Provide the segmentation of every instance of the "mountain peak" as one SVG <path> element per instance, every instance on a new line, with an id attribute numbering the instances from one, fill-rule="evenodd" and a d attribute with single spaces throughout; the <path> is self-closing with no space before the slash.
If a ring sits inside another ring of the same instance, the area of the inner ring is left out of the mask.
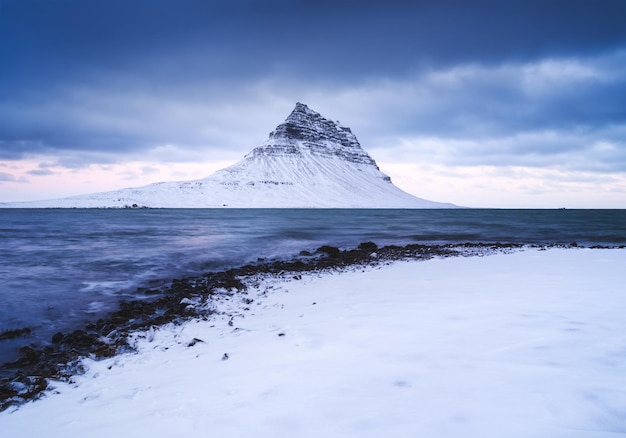
<path id="1" fill-rule="evenodd" d="M 303 123 L 312 123 L 318 121 L 318 122 L 323 120 L 327 122 L 334 123 L 333 121 L 328 120 L 323 117 L 317 112 L 311 109 L 305 104 L 297 102 L 294 108 L 290 114 L 285 121 L 285 123 L 301 124 Z M 338 121 L 334 124 L 338 125 Z"/>
<path id="2" fill-rule="evenodd" d="M 332 129 L 332 125 L 338 125 L 338 124 L 321 116 L 318 112 L 314 111 L 305 104 L 297 102 L 294 108 L 284 122 L 279 127 L 286 124 L 288 125 L 305 126 L 314 126 L 319 129 Z"/>
<path id="3" fill-rule="evenodd" d="M 356 137 L 348 127 L 344 127 L 340 123 L 325 118 L 311 109 L 305 104 L 298 102 L 286 120 L 270 133 L 269 138 L 265 143 L 252 151 L 251 155 L 277 155 L 310 153 L 314 155 L 339 157 L 349 162 L 373 165 L 378 169 L 374 160 L 363 150 Z"/>
<path id="4" fill-rule="evenodd" d="M 319 116 L 319 113 L 316 112 L 310 109 L 307 105 L 300 102 L 297 102 L 293 111 L 292 110 L 292 114 L 295 113 L 308 113 L 313 114 Z"/>

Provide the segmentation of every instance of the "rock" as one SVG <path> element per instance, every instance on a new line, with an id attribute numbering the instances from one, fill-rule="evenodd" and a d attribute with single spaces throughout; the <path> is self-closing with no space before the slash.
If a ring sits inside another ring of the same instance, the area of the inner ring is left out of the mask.
<path id="1" fill-rule="evenodd" d="M 35 348 L 28 346 L 24 346 L 19 349 L 20 354 L 21 352 L 21 357 L 15 361 L 10 364 L 14 367 L 17 366 L 28 366 L 33 365 L 37 363 L 41 357 L 43 353 Z"/>
<path id="2" fill-rule="evenodd" d="M 327 245 L 323 245 L 315 250 L 319 253 L 324 253 L 330 256 L 331 257 L 337 257 L 340 255 L 341 251 L 336 247 Z"/>
<path id="3" fill-rule="evenodd" d="M 358 249 L 362 251 L 370 252 L 374 252 L 378 250 L 378 245 L 373 242 L 369 241 L 367 242 L 363 242 L 359 244 Z"/>
<path id="4" fill-rule="evenodd" d="M 189 342 L 187 346 L 189 347 L 193 347 L 194 346 L 198 343 L 204 343 L 204 341 L 198 338 L 193 338 L 192 341 Z"/>
<path id="5" fill-rule="evenodd" d="M 6 330 L 1 333 L 0 334 L 0 341 L 12 339 L 14 339 L 21 336 L 29 336 L 31 333 L 31 328 L 27 327 L 19 329 L 7 330 Z"/>
<path id="6" fill-rule="evenodd" d="M 72 347 L 83 349 L 93 346 L 96 342 L 98 337 L 93 334 L 89 334 L 83 330 L 77 330 L 68 335 L 64 336 L 61 342 L 68 345 Z"/>

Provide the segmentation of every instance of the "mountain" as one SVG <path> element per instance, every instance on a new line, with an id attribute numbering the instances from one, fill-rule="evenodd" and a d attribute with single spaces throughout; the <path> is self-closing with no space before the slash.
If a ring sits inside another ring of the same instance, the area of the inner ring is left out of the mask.
<path id="1" fill-rule="evenodd" d="M 350 129 L 325 118 L 302 103 L 297 103 L 291 114 L 269 136 L 268 140 L 248 153 L 242 160 L 203 179 L 192 181 L 154 183 L 146 186 L 45 201 L 5 204 L 12 207 L 103 208 L 145 207 L 158 208 L 214 208 L 221 207 L 244 208 L 449 208 L 455 205 L 428 201 L 409 194 L 394 186 L 389 177 L 381 172 L 376 163 L 361 146 Z"/>

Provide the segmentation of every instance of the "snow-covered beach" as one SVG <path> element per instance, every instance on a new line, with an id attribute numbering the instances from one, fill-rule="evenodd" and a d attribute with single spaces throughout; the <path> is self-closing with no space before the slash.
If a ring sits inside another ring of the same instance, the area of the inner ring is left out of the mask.
<path id="1" fill-rule="evenodd" d="M 86 372 L 71 383 L 54 383 L 55 390 L 41 400 L 0 413 L 0 429 L 9 437 L 108 437 L 118 435 L 138 437 L 195 436 L 246 437 L 285 436 L 422 437 L 607 437 L 626 433 L 626 378 L 622 370 L 626 353 L 626 294 L 623 290 L 626 249 L 529 249 L 511 254 L 394 262 L 390 264 L 326 274 L 304 273 L 301 279 L 264 277 L 244 295 L 224 295 L 214 304 L 220 313 L 207 320 L 166 326 L 134 336 L 138 352 L 99 361 L 85 361 Z"/>

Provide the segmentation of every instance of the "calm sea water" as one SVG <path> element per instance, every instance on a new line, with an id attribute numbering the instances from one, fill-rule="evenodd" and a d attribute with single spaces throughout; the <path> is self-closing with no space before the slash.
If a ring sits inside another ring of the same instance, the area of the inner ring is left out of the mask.
<path id="1" fill-rule="evenodd" d="M 363 241 L 374 241 L 380 245 L 391 244 L 459 242 L 577 243 L 588 245 L 626 245 L 626 210 L 343 210 L 209 209 L 153 210 L 74 210 L 0 209 L 0 331 L 31 326 L 34 331 L 32 338 L 0 342 L 0 362 L 11 360 L 19 343 L 48 341 L 53 333 L 76 328 L 115 308 L 120 299 L 132 297 L 138 287 L 160 279 L 167 279 L 240 265 L 262 258 L 290 258 L 305 250 L 313 250 L 323 244 L 349 248 Z"/>

